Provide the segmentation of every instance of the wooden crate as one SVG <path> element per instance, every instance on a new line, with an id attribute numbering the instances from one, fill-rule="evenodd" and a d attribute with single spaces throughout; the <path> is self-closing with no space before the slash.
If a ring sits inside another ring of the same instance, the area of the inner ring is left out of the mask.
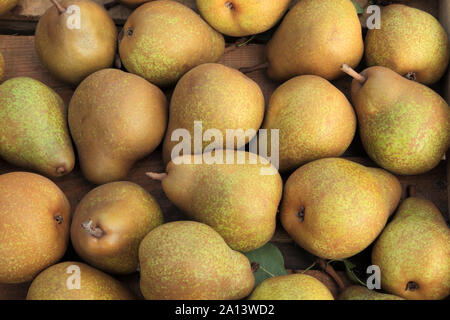
<path id="1" fill-rule="evenodd" d="M 67 104 L 70 100 L 74 89 L 51 76 L 40 64 L 34 49 L 34 37 L 20 34 L 33 34 L 36 22 L 47 6 L 47 0 L 21 0 L 22 8 L 0 19 L 0 51 L 4 55 L 6 63 L 6 72 L 5 79 L 21 76 L 27 76 L 41 81 L 48 85 L 61 95 Z M 398 176 L 403 188 L 403 198 L 407 197 L 407 190 L 413 185 L 416 195 L 432 200 L 447 219 L 449 216 L 450 190 L 447 182 L 450 177 L 450 164 L 447 159 L 432 171 L 420 176 Z M 137 163 L 126 179 L 136 183 L 147 189 L 156 199 L 162 208 L 166 222 L 187 219 L 167 198 L 162 190 L 160 183 L 149 179 L 145 175 L 145 171 L 163 172 L 164 168 L 161 158 L 161 146 L 151 155 Z M 277 231 L 271 242 L 281 250 L 285 258 L 286 268 L 293 270 L 304 269 L 312 263 L 314 258 L 308 253 L 295 244 L 278 223 Z M 219 62 L 236 69 L 253 66 L 264 61 L 264 44 L 251 44 L 226 53 Z M 85 194 L 96 186 L 83 179 L 78 163 L 73 172 L 63 178 L 52 179 L 66 194 L 74 210 L 77 204 Z M 425 10 L 437 16 L 441 13 L 441 19 L 449 32 L 450 23 L 449 19 L 450 5 L 449 1 L 442 1 L 439 8 L 437 0 L 413 0 L 412 5 Z M 351 146 L 343 156 L 349 159 L 370 166 L 376 166 L 367 156 L 357 135 Z M 259 84 L 263 91 L 267 103 L 272 93 L 280 83 L 269 80 L 263 70 L 247 74 Z M 24 299 L 29 284 L 19 285 L 0 285 L 0 299 Z M 120 6 L 109 10 L 119 28 L 131 11 Z M 118 277 L 139 295 L 138 274 Z M 351 78 L 345 77 L 332 82 L 349 97 Z M 447 76 L 447 80 L 432 88 L 445 96 L 450 97 L 450 82 Z M 0 174 L 24 169 L 13 166 L 0 159 Z M 363 263 L 370 264 L 370 248 L 357 255 L 354 259 Z M 322 279 L 331 289 L 337 286 L 325 275 L 321 274 Z M 64 259 L 77 259 L 74 249 L 70 248 Z M 177 0 L 194 8 L 194 0 Z M 111 1 L 105 0 L 96 0 L 97 2 L 106 3 Z M 364 68 L 363 62 L 358 69 Z M 18 35 L 4 35 L 13 33 Z M 289 176 L 285 174 L 284 180 Z"/>

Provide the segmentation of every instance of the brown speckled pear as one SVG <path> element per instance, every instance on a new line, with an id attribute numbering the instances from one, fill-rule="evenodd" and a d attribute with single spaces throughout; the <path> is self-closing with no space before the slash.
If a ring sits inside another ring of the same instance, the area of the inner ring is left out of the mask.
<path id="1" fill-rule="evenodd" d="M 270 130 L 279 129 L 279 171 L 294 170 L 305 163 L 322 158 L 340 156 L 345 152 L 352 141 L 356 130 L 356 118 L 353 108 L 343 93 L 326 80 L 317 76 L 307 75 L 293 78 L 282 85 L 273 93 L 264 120 L 263 128 Z"/>
<path id="2" fill-rule="evenodd" d="M 58 177 L 71 172 L 74 166 L 75 158 L 67 124 L 67 108 L 59 95 L 44 84 L 31 78 L 19 77 L 4 81 L 0 86 L 0 142 L 0 156 L 7 161 L 15 165 L 29 169 L 35 170 L 47 176 Z"/>
<path id="3" fill-rule="evenodd" d="M 374 290 L 370 290 L 366 287 L 361 286 L 357 285 L 353 285 L 346 288 L 341 292 L 339 296 L 339 300 L 404 300 L 406 299 L 394 295 L 378 292 Z"/>
<path id="4" fill-rule="evenodd" d="M 135 298 L 129 290 L 117 280 L 102 272 L 83 263 L 67 261 L 51 266 L 39 274 L 33 281 L 28 291 L 27 300 L 134 300 Z M 79 282 L 75 279 L 79 276 Z M 80 285 L 79 289 L 75 286 Z"/>
<path id="5" fill-rule="evenodd" d="M 215 62 L 223 55 L 225 44 L 223 36 L 210 27 L 199 15 L 189 8 L 177 2 L 168 0 L 166 1 L 152 1 L 142 5 L 132 13 L 125 24 L 120 38 L 119 51 L 122 62 L 128 71 L 139 75 L 159 86 L 169 86 L 175 84 L 181 76 L 194 67 L 204 63 Z"/>
<path id="6" fill-rule="evenodd" d="M 49 70 L 52 75 L 65 82 L 76 85 L 89 75 L 99 70 L 112 66 L 115 56 L 117 44 L 117 30 L 113 21 L 103 7 L 90 0 L 58 0 L 58 8 L 54 6 L 50 7 L 40 19 L 36 29 L 35 38 L 35 45 L 38 56 L 43 65 Z M 80 13 L 79 27 L 74 17 L 75 13 L 68 14 L 67 9 L 71 6 L 78 6 Z"/>
<path id="7" fill-rule="evenodd" d="M 226 35 L 236 37 L 242 37 L 261 33 L 266 31 L 273 27 L 282 17 L 288 8 L 291 0 L 200 0 L 196 0 L 197 7 L 203 17 L 213 28 Z"/>
<path id="8" fill-rule="evenodd" d="M 16 6 L 19 0 L 0 0 L 0 16 L 4 15 L 6 13 L 12 9 Z"/>
<path id="9" fill-rule="evenodd" d="M 273 277 L 265 280 L 256 288 L 250 296 L 248 300 L 335 300 L 329 289 L 321 282 L 317 279 L 311 276 L 303 274 L 292 274 L 289 275 Z"/>
<path id="10" fill-rule="evenodd" d="M 297 243 L 312 254 L 325 259 L 342 259 L 353 256 L 368 247 L 382 231 L 389 216 L 398 204 L 401 194 L 401 187 L 399 181 L 392 175 L 380 169 L 369 168 L 342 158 L 328 158 L 311 162 L 297 169 L 289 178 L 286 183 L 281 208 L 281 221 L 285 229 Z"/>
<path id="11" fill-rule="evenodd" d="M 65 253 L 69 239 L 70 213 L 70 205 L 64 193 L 50 180 L 37 174 L 22 172 L 14 172 L 0 175 L 0 283 L 20 283 L 32 280 L 39 272 L 60 260 Z"/>
<path id="12" fill-rule="evenodd" d="M 142 4 L 151 1 L 149 0 L 119 0 L 120 3 L 125 5 L 126 6 L 131 8 L 135 8 Z"/>
<path id="13" fill-rule="evenodd" d="M 450 50 L 448 35 L 437 19 L 425 11 L 399 4 L 394 4 L 383 8 L 381 12 L 381 29 L 369 29 L 365 41 L 366 57 L 367 65 L 372 66 L 377 65 L 387 67 L 404 76 L 408 75 L 417 81 L 426 84 L 431 84 L 437 82 L 444 74 L 448 66 Z"/>
<path id="14" fill-rule="evenodd" d="M 237 70 L 218 64 L 203 64 L 188 72 L 178 83 L 171 98 L 168 129 L 163 144 L 163 159 L 166 164 L 176 156 L 190 153 L 185 150 L 182 154 L 175 147 L 179 142 L 179 136 L 171 137 L 176 129 L 185 129 L 189 131 L 191 139 L 191 153 L 200 153 L 212 144 L 218 148 L 233 148 L 233 145 L 227 145 L 227 130 L 235 130 L 234 134 L 238 137 L 235 141 L 234 147 L 239 148 L 248 143 L 256 134 L 262 123 L 264 116 L 264 96 L 258 84 Z M 209 129 L 216 129 L 220 131 L 222 140 L 203 141 L 202 149 L 195 149 L 194 142 L 194 121 L 201 121 L 202 130 L 198 129 L 202 135 Z M 254 132 L 245 132 L 252 129 Z M 189 144 L 190 141 L 182 141 Z M 177 154 L 172 155 L 173 151 Z"/>
<path id="15" fill-rule="evenodd" d="M 5 74 L 5 61 L 3 56 L 1 52 L 0 53 L 0 82 L 2 81 Z"/>
<path id="16" fill-rule="evenodd" d="M 302 0 L 289 11 L 273 37 L 267 45 L 267 56 L 269 64 L 268 74 L 270 78 L 279 81 L 287 80 L 295 76 L 311 74 L 320 76 L 328 80 L 334 79 L 343 75 L 339 68 L 344 62 L 354 67 L 358 65 L 363 55 L 364 47 L 360 22 L 355 8 L 351 1 L 345 0 Z"/>
<path id="17" fill-rule="evenodd" d="M 85 79 L 78 87 L 71 100 L 69 108 L 69 127 L 78 151 L 82 172 L 89 181 L 100 184 L 124 179 L 135 162 L 153 152 L 162 140 L 167 124 L 167 99 L 160 89 L 139 76 L 114 69 L 106 69 L 97 72 Z"/>
<path id="18" fill-rule="evenodd" d="M 71 239 L 75 250 L 82 259 L 95 267 L 107 272 L 115 274 L 128 274 L 138 271 L 138 248 L 141 241 L 151 230 L 163 223 L 163 217 L 160 207 L 152 196 L 138 185 L 130 182 L 122 181 L 109 183 L 98 187 L 87 194 L 78 205 L 74 214 L 71 229 Z"/>
<path id="19" fill-rule="evenodd" d="M 244 255 L 229 248 L 219 234 L 210 227 L 201 223 L 189 221 L 178 221 L 165 224 L 151 231 L 141 243 L 139 250 L 140 270 L 141 270 L 140 289 L 145 298 L 149 300 L 233 300 L 242 299 L 249 295 L 254 286 L 254 278 L 249 261 Z"/>
<path id="20" fill-rule="evenodd" d="M 389 292 L 407 299 L 424 300 L 434 300 L 446 298 L 450 293 L 450 231 L 442 215 L 433 203 L 427 200 L 413 197 L 403 201 L 393 219 L 387 226 L 375 244 L 372 253 L 372 263 L 380 267 L 381 273 L 381 287 Z"/>
<path id="21" fill-rule="evenodd" d="M 351 90 L 352 100 L 358 116 L 359 129 L 362 142 L 369 156 L 380 166 L 396 174 L 408 175 L 421 174 L 433 169 L 438 164 L 449 147 L 450 141 L 450 110 L 445 100 L 429 88 L 421 84 L 407 79 L 385 67 L 372 67 L 363 71 L 360 75 L 363 79 L 353 81 Z"/>

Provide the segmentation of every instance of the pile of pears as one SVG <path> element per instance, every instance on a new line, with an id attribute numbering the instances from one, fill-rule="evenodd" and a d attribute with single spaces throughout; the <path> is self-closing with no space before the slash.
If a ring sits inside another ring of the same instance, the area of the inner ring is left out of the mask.
<path id="1" fill-rule="evenodd" d="M 288 10 L 291 0 L 231 1 L 196 0 L 198 13 L 174 0 L 141 1 L 120 0 L 134 10 L 119 33 L 107 11 L 92 0 L 51 0 L 53 4 L 41 18 L 35 32 L 36 53 L 44 68 L 54 77 L 75 88 L 71 100 L 67 105 L 55 90 L 30 77 L 8 77 L 8 61 L 0 54 L 0 81 L 0 157 L 21 170 L 0 175 L 0 284 L 30 283 L 27 300 L 128 300 L 140 298 L 115 277 L 140 272 L 140 291 L 147 300 L 239 300 L 374 300 L 443 299 L 450 295 L 450 230 L 441 212 L 430 200 L 406 195 L 397 176 L 425 174 L 439 165 L 450 145 L 450 110 L 447 102 L 428 86 L 437 83 L 448 69 L 450 48 L 447 32 L 431 14 L 402 4 L 388 5 L 381 10 L 381 28 L 368 30 L 365 40 L 356 8 L 350 0 L 302 0 Z M 382 292 L 352 285 L 335 296 L 321 281 L 304 273 L 277 276 L 255 283 L 254 268 L 245 254 L 262 247 L 273 238 L 278 221 L 296 244 L 320 260 L 343 260 L 370 249 L 372 264 L 380 267 Z M 259 84 L 242 72 L 219 63 L 225 51 L 225 37 L 247 37 L 276 28 L 266 47 L 266 75 L 280 85 L 266 102 Z M 136 162 L 149 156 L 157 149 L 166 170 L 146 173 L 150 182 L 161 187 L 168 199 L 185 214 L 186 220 L 165 222 L 164 211 L 146 188 L 127 180 Z M 76 202 L 70 202 L 57 183 L 78 165 L 85 179 L 96 186 Z M 359 139 L 374 165 L 370 167 L 342 157 L 354 140 Z M 245 147 L 259 137 L 258 129 L 268 129 L 268 155 L 259 155 Z M 334 80 L 349 75 L 353 78 L 349 98 L 335 86 Z M 17 1 L 0 1 L 0 15 L 13 8 Z M 67 261 L 63 258 L 69 247 L 74 249 L 80 261 Z M 179 149 L 180 130 L 188 135 L 187 148 Z M 229 129 L 236 132 L 231 144 L 223 139 Z M 199 132 L 210 139 L 199 144 L 194 138 Z M 74 6 L 81 17 L 79 26 L 73 12 Z"/>

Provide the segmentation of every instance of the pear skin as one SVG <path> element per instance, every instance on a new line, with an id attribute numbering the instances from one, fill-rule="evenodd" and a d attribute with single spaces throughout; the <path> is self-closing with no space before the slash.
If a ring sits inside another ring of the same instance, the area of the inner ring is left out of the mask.
<path id="1" fill-rule="evenodd" d="M 75 162 L 75 158 L 67 124 L 67 108 L 59 95 L 44 84 L 31 78 L 23 77 L 18 77 L 6 81 L 0 85 L 0 119 L 3 124 L 0 128 L 0 156 L 8 162 L 21 167 L 34 170 L 51 177 L 59 177 L 72 171 Z"/>
<path id="2" fill-rule="evenodd" d="M 139 255 L 141 275 L 140 285 L 141 291 L 147 300 L 235 300 L 245 298 L 252 291 L 254 284 L 254 278 L 249 261 L 244 255 L 229 248 L 219 234 L 210 227 L 201 223 L 189 221 L 178 221 L 165 224 L 151 231 L 140 244 Z"/>
<path id="3" fill-rule="evenodd" d="M 5 73 L 5 63 L 4 58 L 1 52 L 0 53 L 0 82 L 2 81 Z"/>
<path id="4" fill-rule="evenodd" d="M 366 287 L 356 285 L 345 288 L 339 295 L 339 300 L 405 300 L 405 299 L 394 295 L 382 293 L 378 292 L 374 290 L 370 290 Z"/>
<path id="5" fill-rule="evenodd" d="M 301 246 L 312 254 L 325 259 L 342 259 L 353 256 L 368 247 L 382 231 L 389 216 L 395 208 L 400 199 L 401 189 L 399 181 L 387 172 L 380 174 L 373 170 L 351 161 L 339 158 L 328 158 L 311 162 L 297 169 L 288 179 L 286 183 L 281 208 L 281 221 L 288 234 Z"/>
<path id="6" fill-rule="evenodd" d="M 10 284 L 31 281 L 40 271 L 57 262 L 62 258 L 68 246 L 70 222 L 70 204 L 63 192 L 50 180 L 37 174 L 22 172 L 14 172 L 0 175 L 0 283 Z"/>
<path id="7" fill-rule="evenodd" d="M 403 201 L 393 219 L 387 226 L 376 242 L 372 252 L 372 263 L 380 267 L 381 271 L 381 285 L 386 291 L 404 298 L 417 300 L 444 299 L 450 294 L 450 231 L 442 215 L 432 202 L 424 199 L 412 197 Z"/>
<path id="8" fill-rule="evenodd" d="M 0 0 L 0 16 L 4 15 L 6 13 L 12 9 L 16 6 L 19 0 Z"/>

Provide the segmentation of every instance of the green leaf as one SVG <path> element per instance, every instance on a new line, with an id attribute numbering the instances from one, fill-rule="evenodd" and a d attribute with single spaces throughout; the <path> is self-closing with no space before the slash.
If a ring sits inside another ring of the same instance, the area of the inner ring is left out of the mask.
<path id="1" fill-rule="evenodd" d="M 366 284 L 359 279 L 356 275 L 353 270 L 356 266 L 356 265 L 351 262 L 347 260 L 343 259 L 342 261 L 344 264 L 345 265 L 346 273 L 348 277 L 352 282 L 366 286 Z"/>
<path id="2" fill-rule="evenodd" d="M 352 0 L 351 1 L 355 7 L 357 11 L 358 14 L 363 14 L 364 12 L 364 10 L 356 1 Z"/>
<path id="3" fill-rule="evenodd" d="M 263 281 L 269 278 L 288 274 L 284 266 L 284 259 L 279 249 L 271 243 L 267 243 L 267 244 L 260 248 L 246 253 L 244 253 L 249 260 L 253 267 L 258 270 L 254 272 L 255 280 L 255 286 L 259 285 Z"/>

